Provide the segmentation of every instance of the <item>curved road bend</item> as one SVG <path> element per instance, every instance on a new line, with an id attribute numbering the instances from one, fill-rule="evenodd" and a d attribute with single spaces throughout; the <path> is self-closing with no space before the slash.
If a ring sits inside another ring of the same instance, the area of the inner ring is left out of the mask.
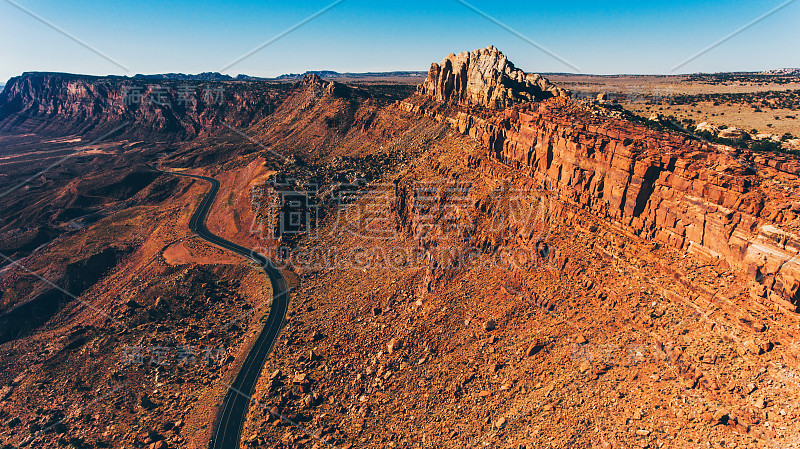
<path id="1" fill-rule="evenodd" d="M 210 209 L 219 190 L 220 182 L 214 178 L 173 172 L 165 172 L 170 174 L 202 180 L 209 182 L 211 187 L 191 217 L 189 223 L 190 230 L 206 241 L 250 259 L 260 266 L 270 278 L 273 294 L 273 300 L 267 321 L 252 348 L 247 355 L 244 362 L 233 383 L 226 393 L 212 438 L 210 447 L 214 449 L 238 449 L 240 437 L 250 402 L 249 398 L 252 394 L 266 358 L 269 354 L 280 332 L 288 308 L 289 296 L 285 280 L 279 270 L 263 255 L 222 238 L 210 232 L 205 224 Z"/>

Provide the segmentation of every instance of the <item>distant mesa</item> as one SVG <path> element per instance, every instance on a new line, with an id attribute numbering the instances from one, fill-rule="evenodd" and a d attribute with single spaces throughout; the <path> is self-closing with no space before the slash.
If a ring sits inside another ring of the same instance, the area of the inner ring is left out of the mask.
<path id="1" fill-rule="evenodd" d="M 366 78 L 413 78 L 424 77 L 427 73 L 418 71 L 400 71 L 378 72 L 346 72 L 342 73 L 328 70 L 319 70 L 317 71 L 310 71 L 300 74 L 293 73 L 281 75 L 272 79 L 284 81 L 299 81 L 308 75 L 316 75 L 321 78 L 327 80 L 351 78 L 357 78 L 361 79 Z"/>
<path id="2" fill-rule="evenodd" d="M 340 77 L 341 75 L 340 73 L 335 71 L 322 70 L 320 71 L 308 71 L 302 74 L 297 74 L 293 73 L 281 75 L 274 79 L 281 80 L 301 80 L 308 75 L 315 75 L 320 78 L 329 78 Z"/>
<path id="3" fill-rule="evenodd" d="M 486 48 L 458 54 L 451 54 L 439 64 L 433 63 L 424 82 L 418 89 L 419 93 L 442 103 L 453 103 L 461 105 L 477 105 L 493 109 L 501 109 L 521 103 L 536 101 L 552 97 L 562 96 L 567 97 L 571 95 L 569 91 L 553 84 L 539 74 L 526 73 L 515 67 L 501 51 L 491 45 Z"/>
<path id="4" fill-rule="evenodd" d="M 195 75 L 179 73 L 155 74 L 150 75 L 136 74 L 133 78 L 137 79 L 156 80 L 173 80 L 196 81 L 230 81 L 252 78 L 245 75 L 240 75 L 236 78 L 216 72 L 205 72 Z"/>

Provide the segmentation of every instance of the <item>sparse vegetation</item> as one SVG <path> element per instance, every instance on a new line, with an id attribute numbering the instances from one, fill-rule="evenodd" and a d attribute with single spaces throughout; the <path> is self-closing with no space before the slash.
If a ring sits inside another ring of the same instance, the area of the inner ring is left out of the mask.
<path id="1" fill-rule="evenodd" d="M 749 92 L 741 93 L 715 93 L 691 95 L 675 95 L 671 104 L 678 105 L 695 105 L 699 102 L 708 102 L 716 106 L 726 105 L 731 106 L 738 105 L 743 106 L 752 107 L 754 112 L 763 112 L 764 109 L 785 109 L 796 110 L 800 105 L 800 89 L 795 90 Z"/>
<path id="2" fill-rule="evenodd" d="M 780 142 L 777 142 L 770 139 L 764 139 L 751 142 L 748 149 L 759 152 L 781 152 L 782 150 Z"/>
<path id="3" fill-rule="evenodd" d="M 709 84 L 736 83 L 767 84 L 779 84 L 777 85 L 792 83 L 800 81 L 800 77 L 793 75 L 776 75 L 763 73 L 743 72 L 732 72 L 730 73 L 698 74 L 689 75 L 687 79 L 693 82 Z"/>
<path id="4" fill-rule="evenodd" d="M 139 405 L 144 409 L 147 410 L 151 410 L 156 408 L 157 406 L 149 397 L 146 393 L 141 397 Z"/>

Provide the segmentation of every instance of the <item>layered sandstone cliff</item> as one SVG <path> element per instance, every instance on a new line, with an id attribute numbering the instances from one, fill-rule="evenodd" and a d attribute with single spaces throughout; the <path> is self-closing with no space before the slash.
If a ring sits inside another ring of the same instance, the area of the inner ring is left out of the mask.
<path id="1" fill-rule="evenodd" d="M 470 166 L 507 179 L 518 188 L 530 188 L 525 178 L 556 189 L 560 201 L 613 224 L 624 232 L 681 249 L 710 262 L 723 263 L 746 273 L 752 282 L 752 294 L 755 299 L 797 310 L 800 300 L 800 204 L 796 190 L 800 185 L 800 161 L 790 156 L 758 154 L 700 142 L 684 135 L 653 130 L 641 125 L 622 120 L 594 116 L 564 97 L 507 108 L 501 112 L 471 109 L 455 112 L 445 104 L 449 97 L 437 87 L 432 89 L 427 82 L 419 95 L 401 103 L 399 107 L 447 123 L 459 132 L 480 141 L 485 149 L 483 157 L 470 157 Z M 489 91 L 489 86 L 471 86 L 469 92 Z M 488 101 L 487 107 L 499 106 L 505 103 Z"/>
<path id="2" fill-rule="evenodd" d="M 495 109 L 501 109 L 515 104 L 534 101 L 556 96 L 570 96 L 568 91 L 553 84 L 540 75 L 527 73 L 517 68 L 494 46 L 467 52 L 463 52 L 457 55 L 451 54 L 439 64 L 432 64 L 425 82 L 418 87 L 420 93 L 442 102 L 449 102 L 461 105 L 477 105 Z"/>
<path id="3" fill-rule="evenodd" d="M 122 134 L 142 137 L 160 134 L 186 139 L 210 133 L 227 123 L 233 126 L 245 126 L 263 118 L 275 110 L 285 96 L 290 84 L 278 86 L 261 83 L 174 81 L 166 80 L 145 80 L 115 77 L 98 77 L 57 73 L 29 72 L 11 79 L 0 94 L 0 131 L 13 132 L 23 131 L 57 135 L 76 134 L 95 137 L 123 125 Z"/>

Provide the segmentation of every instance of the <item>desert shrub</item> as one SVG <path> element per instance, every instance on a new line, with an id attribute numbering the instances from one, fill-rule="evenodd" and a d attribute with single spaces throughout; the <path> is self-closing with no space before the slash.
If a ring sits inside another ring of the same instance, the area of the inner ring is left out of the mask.
<path id="1" fill-rule="evenodd" d="M 750 149 L 757 152 L 781 152 L 781 146 L 780 142 L 776 142 L 769 139 L 762 139 L 764 140 L 753 141 L 750 145 Z"/>
<path id="2" fill-rule="evenodd" d="M 140 400 L 140 406 L 145 409 L 150 410 L 155 408 L 158 406 L 153 402 L 151 401 L 147 394 L 144 394 Z"/>
<path id="3" fill-rule="evenodd" d="M 158 433 L 157 431 L 153 430 L 149 430 L 148 433 L 148 437 L 151 442 L 159 441 L 163 439 L 163 436 Z"/>
<path id="4" fill-rule="evenodd" d="M 700 131 L 696 131 L 696 135 L 702 139 L 705 140 L 709 141 L 713 141 L 717 138 L 711 132 L 704 130 Z"/>

